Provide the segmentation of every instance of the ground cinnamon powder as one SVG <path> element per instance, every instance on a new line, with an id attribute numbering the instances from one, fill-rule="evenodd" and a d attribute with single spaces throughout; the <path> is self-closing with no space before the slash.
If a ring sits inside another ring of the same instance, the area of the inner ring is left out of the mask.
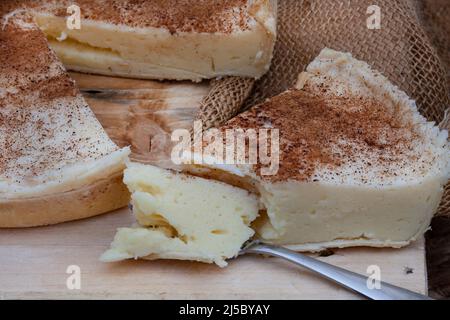
<path id="1" fill-rule="evenodd" d="M 363 159 L 368 167 L 375 164 L 380 165 L 387 161 L 401 160 L 404 155 L 403 151 L 410 146 L 412 140 L 416 135 L 411 124 L 402 120 L 395 110 L 391 110 L 381 103 L 367 98 L 352 96 L 340 96 L 320 95 L 296 89 L 292 89 L 257 106 L 231 120 L 224 126 L 223 130 L 236 128 L 251 129 L 269 127 L 280 130 L 280 167 L 277 175 L 271 176 L 263 176 L 265 180 L 278 181 L 290 179 L 303 181 L 310 180 L 318 166 L 324 166 L 335 168 L 360 159 L 362 153 L 370 153 L 371 157 Z"/>

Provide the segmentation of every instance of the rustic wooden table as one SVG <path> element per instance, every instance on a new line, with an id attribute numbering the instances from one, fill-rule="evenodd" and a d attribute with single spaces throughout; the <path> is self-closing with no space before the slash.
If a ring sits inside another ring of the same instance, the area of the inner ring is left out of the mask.
<path id="1" fill-rule="evenodd" d="M 13 230 L 0 230 L 0 299 L 25 298 L 110 298 L 169 299 L 220 298 L 227 299 L 242 298 L 275 299 L 354 299 L 358 296 L 295 266 L 277 259 L 247 256 L 231 261 L 229 268 L 221 269 L 213 265 L 176 261 L 129 261 L 112 264 L 98 262 L 99 255 L 108 248 L 117 227 L 131 225 L 133 218 L 127 208 L 116 212 L 85 220 L 40 228 Z M 134 160 L 152 159 L 160 143 L 173 128 L 189 126 L 198 109 L 200 101 L 208 90 L 208 84 L 177 83 L 119 79 L 88 75 L 72 74 L 102 124 L 112 139 L 122 146 L 131 144 Z M 382 280 L 422 293 L 427 291 L 424 241 L 419 241 L 408 247 L 399 250 L 391 249 L 357 248 L 338 250 L 331 256 L 319 258 L 325 261 L 364 274 L 370 265 L 380 266 Z M 80 266 L 81 275 L 81 290 L 69 290 L 65 284 L 69 275 L 65 272 L 70 265 Z"/>

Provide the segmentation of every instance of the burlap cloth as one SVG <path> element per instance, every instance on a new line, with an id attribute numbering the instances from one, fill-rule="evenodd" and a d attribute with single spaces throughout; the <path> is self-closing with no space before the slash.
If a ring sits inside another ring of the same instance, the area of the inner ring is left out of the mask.
<path id="1" fill-rule="evenodd" d="M 366 61 L 415 99 L 422 114 L 430 120 L 435 121 L 445 128 L 449 128 L 449 121 L 443 121 L 446 110 L 449 106 L 449 92 L 447 85 L 446 73 L 437 51 L 426 32 L 434 27 L 427 17 L 434 12 L 428 4 L 433 1 L 407 0 L 278 0 L 278 37 L 271 69 L 260 81 L 233 77 L 213 81 L 210 94 L 203 100 L 198 117 L 208 127 L 219 125 L 243 110 L 283 91 L 292 86 L 298 75 L 319 53 L 325 47 L 352 53 L 356 58 Z M 381 29 L 368 29 L 367 24 L 367 8 L 373 4 L 381 8 Z M 449 29 L 432 39 L 441 43 L 439 50 L 449 62 L 449 48 L 444 45 Z M 450 185 L 449 183 L 438 214 L 450 215 Z M 442 19 L 450 19 L 444 15 Z M 438 2 L 449 0 L 434 0 Z"/>

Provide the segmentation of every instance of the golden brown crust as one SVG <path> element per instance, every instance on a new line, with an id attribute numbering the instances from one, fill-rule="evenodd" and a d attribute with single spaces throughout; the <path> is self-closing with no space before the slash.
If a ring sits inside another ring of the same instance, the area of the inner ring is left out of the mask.
<path id="1" fill-rule="evenodd" d="M 42 197 L 14 200 L 2 200 L 0 197 L 0 228 L 14 228 L 31 227 L 48 225 L 91 217 L 123 207 L 128 204 L 130 195 L 126 187 L 122 182 L 123 176 L 122 172 L 115 175 L 98 181 L 91 185 L 72 191 L 50 195 Z"/>
<path id="2" fill-rule="evenodd" d="M 19 13 L 4 19 L 0 31 L 0 68 L 2 72 L 0 76 L 0 153 L 0 179 L 22 184 L 26 181 L 35 180 L 37 176 L 52 170 L 63 172 L 66 167 L 78 163 L 100 159 L 118 150 L 117 146 L 110 140 L 79 92 L 74 81 L 70 78 L 62 64 L 49 47 L 44 34 L 31 22 L 26 14 Z M 38 183 L 46 182 L 41 179 Z"/>

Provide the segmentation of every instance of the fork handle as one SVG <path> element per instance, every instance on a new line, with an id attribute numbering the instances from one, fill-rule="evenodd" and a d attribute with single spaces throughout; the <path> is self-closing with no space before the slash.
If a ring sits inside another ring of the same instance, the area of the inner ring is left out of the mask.
<path id="1" fill-rule="evenodd" d="M 368 298 L 376 300 L 433 300 L 427 296 L 405 289 L 383 282 L 382 281 L 380 289 L 369 289 L 367 282 L 367 277 L 321 261 L 282 247 L 256 243 L 243 250 L 247 253 L 253 253 L 273 256 L 285 259 L 322 276 L 340 285 L 356 292 Z"/>

